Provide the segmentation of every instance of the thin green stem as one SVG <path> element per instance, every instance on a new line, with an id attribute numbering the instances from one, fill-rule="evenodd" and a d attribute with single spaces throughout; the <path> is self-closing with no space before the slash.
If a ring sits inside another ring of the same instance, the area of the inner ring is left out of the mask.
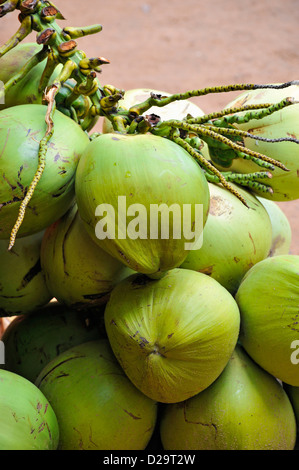
<path id="1" fill-rule="evenodd" d="M 296 103 L 294 99 L 290 97 L 287 97 L 277 103 L 267 103 L 247 105 L 239 107 L 232 107 L 221 110 L 221 111 L 194 118 L 187 118 L 186 121 L 191 124 L 204 124 L 211 120 L 213 125 L 223 127 L 227 124 L 232 124 L 237 123 L 242 124 L 254 119 L 261 119 L 283 108 Z"/>
<path id="2" fill-rule="evenodd" d="M 23 66 L 19 72 L 17 73 L 5 83 L 3 88 L 0 92 L 0 100 L 2 97 L 2 95 L 4 95 L 14 86 L 21 80 L 37 65 L 46 58 L 48 52 L 43 49 L 29 59 L 27 63 Z"/>
<path id="3" fill-rule="evenodd" d="M 246 105 L 239 107 L 234 107 L 226 108 L 222 110 L 196 117 L 186 117 L 186 122 L 193 124 L 197 124 L 199 125 L 204 124 L 209 121 L 215 121 L 218 119 L 224 118 L 229 120 L 232 116 L 233 118 L 235 114 L 252 110 L 257 110 L 269 107 L 273 104 L 267 103 L 259 104 Z"/>
<path id="4" fill-rule="evenodd" d="M 24 219 L 27 207 L 34 193 L 35 189 L 43 174 L 45 167 L 46 163 L 47 145 L 53 134 L 54 133 L 53 116 L 56 108 L 55 103 L 55 96 L 56 90 L 53 88 L 46 97 L 48 101 L 48 107 L 45 119 L 47 125 L 47 129 L 44 136 L 40 142 L 38 156 L 38 166 L 32 181 L 29 187 L 25 197 L 22 201 L 19 210 L 18 216 L 15 224 L 11 231 L 9 245 L 8 250 L 12 249 L 15 243 L 16 237 Z"/>
<path id="5" fill-rule="evenodd" d="M 77 28 L 71 27 L 67 27 L 63 28 L 62 33 L 65 34 L 71 38 L 71 39 L 75 39 L 83 37 L 87 35 L 95 34 L 100 32 L 101 30 L 102 32 L 102 25 L 98 24 Z"/>
<path id="6" fill-rule="evenodd" d="M 31 18 L 32 17 L 29 16 L 25 17 L 20 26 L 18 30 L 0 49 L 0 58 L 12 49 L 31 33 L 32 29 L 31 24 Z"/>
<path id="7" fill-rule="evenodd" d="M 165 124 L 166 125 L 184 130 L 189 132 L 193 132 L 199 135 L 204 140 L 205 137 L 209 138 L 221 143 L 223 145 L 229 147 L 238 152 L 245 153 L 253 157 L 267 162 L 285 171 L 290 171 L 282 163 L 260 153 L 254 151 L 232 141 L 224 136 L 217 133 L 217 128 L 215 131 L 207 129 L 202 126 L 191 125 L 187 123 L 180 121 L 172 120 L 174 121 L 166 121 Z"/>
<path id="8" fill-rule="evenodd" d="M 215 131 L 220 134 L 223 135 L 235 136 L 245 138 L 252 138 L 250 139 L 271 143 L 283 142 L 285 141 L 292 142 L 298 144 L 299 144 L 299 140 L 293 137 L 289 137 L 273 138 L 274 139 L 259 136 L 239 129 L 223 127 L 218 127 L 217 125 L 216 130 L 214 125 L 206 125 L 205 123 L 204 128 L 208 129 L 212 131 Z"/>
<path id="9" fill-rule="evenodd" d="M 230 185 L 220 171 L 216 169 L 216 168 L 188 143 L 174 132 L 170 137 L 171 141 L 172 140 L 186 150 L 193 158 L 199 162 L 200 166 L 202 166 L 211 173 L 215 175 L 219 180 L 222 185 L 239 199 L 240 199 L 245 206 L 248 207 L 247 203 L 243 196 L 233 187 Z"/>
<path id="10" fill-rule="evenodd" d="M 244 174 L 240 174 L 234 173 L 226 172 L 222 174 L 226 180 L 231 182 L 235 184 L 241 185 L 264 193 L 273 193 L 273 189 L 269 186 L 256 181 L 257 178 L 261 179 L 270 178 L 273 176 L 267 172 L 263 172 Z M 209 172 L 205 171 L 205 176 L 207 180 L 211 183 L 217 184 L 221 183 L 219 178 L 216 175 L 208 173 Z"/>
<path id="11" fill-rule="evenodd" d="M 259 89 L 269 88 L 274 89 L 280 89 L 285 88 L 298 83 L 297 81 L 292 81 L 277 85 L 267 84 L 262 85 L 250 84 L 235 84 L 224 86 L 209 87 L 201 89 L 188 91 L 184 93 L 179 93 L 168 96 L 164 96 L 162 97 L 153 93 L 152 93 L 150 97 L 142 103 L 135 105 L 130 108 L 130 111 L 133 111 L 139 115 L 142 114 L 153 106 L 162 107 L 167 105 L 175 101 L 185 100 L 193 97 L 197 97 L 209 94 L 226 92 L 239 91 Z"/>
<path id="12" fill-rule="evenodd" d="M 20 2 L 20 0 L 7 0 L 9 1 L 5 1 L 1 6 L 0 4 L 0 18 L 13 11 L 17 8 Z"/>
<path id="13" fill-rule="evenodd" d="M 49 81 L 55 69 L 58 65 L 58 61 L 54 58 L 54 56 L 51 52 L 47 52 L 47 60 L 45 68 L 40 79 L 38 91 L 41 92 L 45 91 L 45 90 L 49 83 Z"/>

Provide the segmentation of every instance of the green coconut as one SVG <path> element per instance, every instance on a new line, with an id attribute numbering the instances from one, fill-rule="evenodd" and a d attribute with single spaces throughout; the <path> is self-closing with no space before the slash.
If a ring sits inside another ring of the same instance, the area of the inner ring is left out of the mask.
<path id="1" fill-rule="evenodd" d="M 90 341 L 69 349 L 52 360 L 41 372 L 35 383 L 48 399 L 54 409 L 60 425 L 60 433 L 59 450 L 144 450 L 150 440 L 155 426 L 157 415 L 157 403 L 144 395 L 133 385 L 125 375 L 114 357 L 107 338 L 95 341 Z"/>
<path id="2" fill-rule="evenodd" d="M 236 294 L 235 298 L 240 310 L 241 320 L 240 340 L 245 349 L 255 362 L 271 374 L 286 383 L 295 386 L 299 386 L 299 379 L 298 364 L 292 359 L 294 355 L 293 347 L 299 342 L 299 329 L 298 325 L 299 315 L 299 256 L 293 255 L 280 255 L 265 259 L 253 266 L 245 275 Z"/>
<path id="3" fill-rule="evenodd" d="M 276 167 L 274 171 L 271 170 L 272 177 L 269 181 L 264 179 L 258 180 L 263 184 L 267 184 L 273 189 L 273 193 L 260 191 L 259 189 L 253 189 L 255 193 L 264 198 L 279 201 L 285 201 L 294 200 L 299 198 L 299 186 L 298 182 L 299 162 L 299 144 L 290 141 L 272 142 L 267 142 L 246 137 L 242 140 L 246 148 L 258 152 L 283 163 L 289 171 L 285 171 Z M 242 124 L 235 122 L 234 127 L 249 132 L 258 137 L 273 139 L 287 138 L 292 137 L 298 140 L 299 136 L 298 130 L 299 116 L 299 104 L 294 104 L 261 119 L 251 119 L 247 122 Z M 289 87 L 281 89 L 264 89 L 250 90 L 242 93 L 238 96 L 226 106 L 228 108 L 246 106 L 257 104 L 270 103 L 277 103 L 288 97 L 292 97 L 298 100 L 299 96 L 299 85 L 293 85 Z M 210 151 L 210 157 L 217 168 L 223 171 L 230 171 L 244 173 L 249 173 L 266 170 L 251 161 L 238 158 L 225 162 L 225 156 L 220 154 L 216 155 Z"/>
<path id="4" fill-rule="evenodd" d="M 59 302 L 71 307 L 76 308 L 86 305 L 97 305 L 105 303 L 108 295 L 116 283 L 134 272 L 120 261 L 110 255 L 95 243 L 86 230 L 75 205 L 60 219 L 47 228 L 44 235 L 41 248 L 41 264 L 45 275 L 46 283 L 50 292 Z"/>
<path id="5" fill-rule="evenodd" d="M 36 386 L 26 379 L 14 373 L 4 370 L 0 370 L 0 450 L 56 450 L 58 445 L 59 437 L 59 427 L 57 419 L 52 407 L 42 392 Z"/>
<path id="6" fill-rule="evenodd" d="M 272 241 L 270 250 L 267 256 L 274 256 L 279 255 L 290 254 L 291 243 L 292 239 L 292 231 L 289 220 L 286 215 L 283 211 L 281 207 L 274 201 L 260 197 L 257 197 L 259 201 L 263 204 L 270 218 L 272 229 Z"/>
<path id="7" fill-rule="evenodd" d="M 38 164 L 39 141 L 44 137 L 47 126 L 45 120 L 47 107 L 39 104 L 33 105 L 26 104 L 5 109 L 0 111 L 0 143 L 1 165 L 0 192 L 0 239 L 9 239 L 13 227 L 17 219 L 19 208 L 34 177 Z M 44 229 L 64 214 L 74 202 L 74 183 L 75 173 L 81 153 L 89 142 L 88 136 L 73 120 L 56 110 L 54 117 L 54 125 L 55 131 L 47 147 L 45 168 L 27 208 L 24 219 L 18 233 L 18 237 L 31 235 Z"/>
<path id="8" fill-rule="evenodd" d="M 105 310 L 105 322 L 107 334 L 114 353 L 128 377 L 144 394 L 157 401 L 167 403 L 180 402 L 198 393 L 210 385 L 220 374 L 229 360 L 238 338 L 240 317 L 236 302 L 229 292 L 215 280 L 201 273 L 189 270 L 176 268 L 170 271 L 162 279 L 152 280 L 141 274 L 132 275 L 117 285 L 113 290 Z"/>
<path id="9" fill-rule="evenodd" d="M 149 134 L 140 135 L 104 134 L 90 142 L 80 160 L 76 175 L 76 199 L 79 213 L 90 235 L 100 247 L 135 271 L 150 275 L 163 272 L 181 265 L 189 251 L 198 241 L 207 217 L 209 204 L 209 188 L 203 172 L 199 166 L 187 152 L 172 141 Z"/>
<path id="10" fill-rule="evenodd" d="M 287 384 L 283 384 L 285 390 L 292 404 L 296 419 L 297 425 L 297 432 L 298 430 L 297 439 L 299 436 L 299 387 L 295 387 Z M 298 347 L 297 352 L 297 364 L 299 364 L 299 344 L 296 346 Z M 296 443 L 299 444 L 299 442 Z"/>
<path id="11" fill-rule="evenodd" d="M 104 328 L 103 315 L 103 309 L 90 309 L 83 311 L 77 311 L 66 307 L 60 304 L 56 301 L 52 301 L 46 306 L 37 310 L 29 315 L 23 315 L 15 317 L 5 330 L 1 339 L 4 345 L 5 351 L 5 363 L 2 368 L 18 374 L 34 383 L 41 370 L 54 358 L 66 350 L 81 343 L 101 338 L 106 336 Z"/>
<path id="12" fill-rule="evenodd" d="M 17 239 L 12 250 L 8 251 L 9 240 L 0 240 L 0 256 L 1 260 L 0 269 L 0 316 L 12 316 L 26 314 L 46 304 L 51 300 L 52 296 L 49 291 L 46 284 L 44 273 L 41 267 L 40 256 L 41 245 L 44 231 L 32 235 Z"/>
<path id="13" fill-rule="evenodd" d="M 254 195 L 242 188 L 238 188 L 239 193 L 243 196 L 247 203 L 247 207 L 229 191 L 219 185 L 209 183 L 210 199 L 209 215 L 203 231 L 203 242 L 201 248 L 190 251 L 181 268 L 189 269 L 201 272 L 210 276 L 216 280 L 234 295 L 245 273 L 255 264 L 268 256 L 272 241 L 272 228 L 270 219 L 266 210 Z"/>
<path id="14" fill-rule="evenodd" d="M 294 413 L 289 399 L 282 386 L 276 379 L 254 363 L 241 347 L 237 346 L 224 370 L 218 379 L 205 390 L 194 397 L 180 403 L 165 406 L 161 420 L 160 430 L 163 450 L 294 450 L 296 438 L 296 425 Z"/>

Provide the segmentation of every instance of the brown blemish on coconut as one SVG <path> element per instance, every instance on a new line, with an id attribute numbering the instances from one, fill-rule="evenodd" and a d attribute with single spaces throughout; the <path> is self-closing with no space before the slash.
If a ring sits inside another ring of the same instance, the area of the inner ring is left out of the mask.
<path id="1" fill-rule="evenodd" d="M 263 126 L 258 126 L 260 127 L 256 127 L 248 130 L 247 132 L 254 135 L 255 134 L 263 134 L 265 131 L 265 127 Z"/>
<path id="2" fill-rule="evenodd" d="M 125 256 L 124 252 L 123 252 L 120 250 L 118 250 L 118 251 L 120 255 L 124 260 L 126 262 L 127 262 L 129 265 L 131 261 L 130 260 L 130 259 Z"/>
<path id="3" fill-rule="evenodd" d="M 21 178 L 21 174 L 24 168 L 24 167 L 25 166 L 21 165 L 18 172 L 18 178 L 20 179 Z"/>
<path id="4" fill-rule="evenodd" d="M 130 412 L 125 409 L 122 410 L 129 415 L 129 416 L 135 420 L 138 420 L 142 418 L 140 417 L 139 417 Z"/>
<path id="5" fill-rule="evenodd" d="M 79 434 L 79 438 L 78 447 L 81 449 L 83 449 L 83 440 L 82 435 L 79 430 L 78 430 L 74 427 L 73 426 L 73 430 Z"/>
<path id="6" fill-rule="evenodd" d="M 22 201 L 24 199 L 21 197 L 17 197 L 15 196 L 12 200 L 4 202 L 5 203 L 0 203 L 0 210 L 4 207 L 8 205 L 12 204 L 16 202 Z M 0 233 L 2 230 L 3 229 L 0 229 Z"/>
<path id="7" fill-rule="evenodd" d="M 2 176 L 4 181 L 6 181 L 6 182 L 10 187 L 13 192 L 17 187 L 17 186 L 13 184 L 9 181 L 4 173 L 3 174 Z"/>
<path id="8" fill-rule="evenodd" d="M 44 422 L 43 422 L 39 425 L 38 430 L 37 432 L 39 433 L 42 432 L 45 428 L 46 426 Z"/>
<path id="9" fill-rule="evenodd" d="M 275 255 L 276 250 L 280 248 L 285 242 L 285 238 L 280 235 L 279 235 L 272 241 L 272 245 L 269 252 L 268 257 L 271 257 Z"/>
<path id="10" fill-rule="evenodd" d="M 240 98 L 236 101 L 234 103 L 234 107 L 238 108 L 244 106 L 248 100 L 249 96 L 249 94 L 246 94 L 244 97 Z"/>
<path id="11" fill-rule="evenodd" d="M 37 409 L 39 412 L 42 408 L 42 402 L 41 404 L 38 400 L 37 405 Z"/>
<path id="12" fill-rule="evenodd" d="M 9 128 L 7 132 L 6 138 L 4 144 L 4 145 L 1 152 L 0 157 L 1 158 L 5 150 L 8 140 L 10 132 L 11 129 Z"/>
<path id="13" fill-rule="evenodd" d="M 288 137 L 290 137 L 294 139 L 298 139 L 297 138 L 296 134 L 287 132 L 288 133 L 286 133 Z"/>
<path id="14" fill-rule="evenodd" d="M 213 216 L 217 216 L 218 217 L 224 214 L 230 214 L 232 211 L 233 207 L 230 203 L 219 196 L 211 196 L 210 201 L 209 214 Z"/>
<path id="15" fill-rule="evenodd" d="M 18 422 L 19 420 L 15 412 L 12 412 L 12 415 L 15 421 Z"/>
<path id="16" fill-rule="evenodd" d="M 37 261 L 29 270 L 25 275 L 22 280 L 20 285 L 17 289 L 17 291 L 19 291 L 27 287 L 27 285 L 41 272 L 41 268 L 40 257 Z"/>
<path id="17" fill-rule="evenodd" d="M 184 421 L 189 424 L 194 424 L 208 427 L 213 428 L 214 428 L 215 432 L 216 435 L 217 433 L 217 428 L 216 424 L 212 423 L 204 423 L 200 421 L 193 421 L 187 418 L 187 406 L 185 401 L 183 407 Z"/>
<path id="18" fill-rule="evenodd" d="M 207 266 L 199 270 L 199 272 L 200 272 L 207 275 L 211 276 L 213 272 L 214 266 L 215 265 L 210 265 L 212 266 Z"/>
<path id="19" fill-rule="evenodd" d="M 253 245 L 254 250 L 254 254 L 256 254 L 256 249 L 254 241 L 250 232 L 249 233 L 249 237 Z"/>
<path id="20" fill-rule="evenodd" d="M 149 341 L 145 339 L 147 338 L 142 337 L 140 337 L 141 342 L 140 340 L 139 345 L 142 349 L 143 348 L 149 343 Z"/>
<path id="21" fill-rule="evenodd" d="M 290 329 L 296 332 L 299 332 L 299 314 L 297 314 L 293 317 L 295 318 L 292 318 L 293 322 L 291 324 L 287 325 Z"/>
<path id="22" fill-rule="evenodd" d="M 73 356 L 62 361 L 61 361 L 53 366 L 50 370 L 46 372 L 44 376 L 40 378 L 38 386 L 40 386 L 42 382 L 46 379 L 46 377 L 50 374 L 56 369 L 63 365 L 63 364 L 73 360 L 84 358 L 87 357 L 84 355 L 75 355 Z M 59 376 L 53 377 L 56 379 L 60 377 L 65 377 L 69 375 L 62 372 Z"/>

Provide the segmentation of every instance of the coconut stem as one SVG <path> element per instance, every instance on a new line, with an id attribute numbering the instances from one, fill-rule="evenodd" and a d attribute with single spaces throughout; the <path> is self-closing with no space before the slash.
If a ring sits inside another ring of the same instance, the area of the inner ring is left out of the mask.
<path id="1" fill-rule="evenodd" d="M 188 91 L 184 93 L 179 93 L 168 96 L 163 96 L 152 93 L 148 99 L 141 103 L 133 106 L 129 109 L 139 115 L 145 112 L 153 106 L 162 107 L 167 105 L 175 101 L 186 100 L 195 97 L 203 96 L 208 94 L 237 91 L 242 91 L 267 88 L 280 89 L 288 87 L 292 85 L 297 84 L 297 81 L 290 81 L 282 84 L 274 85 L 264 84 L 260 85 L 252 84 L 233 84 L 224 86 L 208 87 L 201 89 Z"/>
<path id="2" fill-rule="evenodd" d="M 273 138 L 274 139 L 259 136 L 250 133 L 239 129 L 234 128 L 222 127 L 218 127 L 217 125 L 217 129 L 212 125 L 206 125 L 205 123 L 204 127 L 209 130 L 214 131 L 216 130 L 219 134 L 223 135 L 236 136 L 246 138 L 250 138 L 256 140 L 270 143 L 281 142 L 287 141 L 299 144 L 299 140 L 293 137 L 289 137 Z"/>
<path id="3" fill-rule="evenodd" d="M 8 13 L 14 11 L 18 6 L 20 0 L 8 0 L 10 1 L 5 1 L 0 7 L 0 18 L 4 16 Z"/>
<path id="4" fill-rule="evenodd" d="M 218 178 L 219 182 L 228 190 L 238 198 L 247 207 L 249 207 L 246 201 L 243 197 L 235 188 L 231 186 L 219 170 L 218 170 L 186 141 L 180 137 L 178 135 L 176 132 L 173 132 L 169 138 L 186 150 L 193 158 L 199 162 L 201 166 L 204 166 L 204 168 Z"/>
<path id="5" fill-rule="evenodd" d="M 295 104 L 295 100 L 291 97 L 287 97 L 279 102 L 269 105 L 262 105 L 263 109 L 251 109 L 248 113 L 242 114 L 238 113 L 243 109 L 238 109 L 236 113 L 232 115 L 225 116 L 224 119 L 218 121 L 216 120 L 213 121 L 213 125 L 222 127 L 224 120 L 226 124 L 242 124 L 247 123 L 252 120 L 255 119 L 259 120 L 272 114 L 288 106 Z"/>
<path id="6" fill-rule="evenodd" d="M 231 182 L 237 184 L 266 193 L 274 193 L 271 187 L 267 185 L 261 183 L 256 179 L 266 179 L 272 178 L 272 174 L 268 172 L 259 172 L 244 174 L 229 172 L 222 172 L 222 174 L 226 180 Z M 207 173 L 205 170 L 205 175 L 207 180 L 212 183 L 217 183 L 217 184 L 221 183 L 220 179 L 216 175 Z"/>
<path id="7" fill-rule="evenodd" d="M 58 64 L 57 60 L 55 59 L 53 54 L 52 53 L 47 51 L 47 61 L 44 70 L 40 79 L 38 91 L 40 92 L 44 92 L 49 83 L 49 81 L 54 71 Z"/>
<path id="8" fill-rule="evenodd" d="M 21 70 L 5 83 L 3 88 L 0 92 L 0 100 L 5 97 L 5 94 L 14 86 L 21 80 L 39 63 L 46 58 L 47 54 L 47 52 L 43 49 L 44 50 L 40 51 L 32 57 L 30 59 L 22 68 Z"/>
<path id="9" fill-rule="evenodd" d="M 8 248 L 9 252 L 13 247 L 19 230 L 23 222 L 25 215 L 26 209 L 33 195 L 35 189 L 42 176 L 46 163 L 47 144 L 54 132 L 53 117 L 55 110 L 56 105 L 55 100 L 55 95 L 57 91 L 56 87 L 52 87 L 47 94 L 44 99 L 48 101 L 48 106 L 46 115 L 45 120 L 47 127 L 46 132 L 44 136 L 41 140 L 39 145 L 38 160 L 38 166 L 35 174 L 26 194 L 25 198 L 23 199 L 19 209 L 18 217 L 14 226 L 11 232 L 9 244 Z"/>
<path id="10" fill-rule="evenodd" d="M 32 30 L 31 23 L 31 18 L 29 17 L 25 17 L 20 26 L 17 32 L 12 36 L 8 42 L 3 45 L 0 49 L 0 58 L 16 46 L 26 37 L 30 34 Z"/>
<path id="11" fill-rule="evenodd" d="M 289 171 L 282 163 L 262 154 L 247 148 L 242 145 L 236 143 L 224 136 L 218 133 L 218 128 L 213 129 L 213 127 L 208 128 L 204 126 L 198 126 L 186 123 L 186 122 L 174 120 L 170 120 L 162 123 L 162 125 L 168 126 L 183 130 L 189 132 L 193 132 L 197 134 L 204 140 L 206 138 L 214 140 L 218 142 L 224 146 L 224 148 L 230 148 L 238 152 L 247 153 L 248 158 L 253 157 L 257 163 L 260 160 L 276 166 L 285 171 Z"/>
<path id="12" fill-rule="evenodd" d="M 84 37 L 84 36 L 98 33 L 103 30 L 102 29 L 102 25 L 96 24 L 97 25 L 92 25 L 90 26 L 77 28 L 71 27 L 67 27 L 63 28 L 63 33 L 73 39 Z"/>

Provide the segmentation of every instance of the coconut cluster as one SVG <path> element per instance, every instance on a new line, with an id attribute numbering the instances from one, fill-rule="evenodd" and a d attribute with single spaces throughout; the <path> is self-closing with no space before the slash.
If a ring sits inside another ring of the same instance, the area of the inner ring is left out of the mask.
<path id="1" fill-rule="evenodd" d="M 122 135 L 114 132 L 105 121 L 103 134 L 90 141 L 85 134 L 72 130 L 73 120 L 57 111 L 56 139 L 49 145 L 48 166 L 57 176 L 43 175 L 40 186 L 26 214 L 23 227 L 12 250 L 7 251 L 8 230 L 17 213 L 17 204 L 9 203 L 19 201 L 23 184 L 33 176 L 37 155 L 36 137 L 43 121 L 44 106 L 20 104 L 0 111 L 1 159 L 8 169 L 0 187 L 0 195 L 8 197 L 0 208 L 0 309 L 2 317 L 10 320 L 1 337 L 5 355 L 0 371 L 1 418 L 0 449 L 121 450 L 291 450 L 295 448 L 299 418 L 298 396 L 299 384 L 299 256 L 290 254 L 291 230 L 287 218 L 274 201 L 238 186 L 247 206 L 222 186 L 207 181 L 202 170 L 185 150 L 174 143 L 154 135 Z M 151 207 L 173 208 L 167 236 L 161 237 L 165 212 L 161 211 L 153 228 Z M 149 90 L 128 91 L 128 103 L 132 103 Z M 11 420 L 11 414 L 21 411 L 27 420 Z M 200 116 L 204 113 L 190 104 L 187 112 Z M 10 147 L 18 144 L 13 166 Z M 30 123 L 30 128 L 21 124 L 25 113 Z M 201 207 L 201 226 L 197 225 L 199 213 L 193 207 Z M 176 115 L 186 112 L 186 108 L 172 110 Z M 176 209 L 181 209 L 179 222 L 174 217 Z M 32 422 L 45 432 L 35 433 Z M 191 208 L 185 219 L 182 208 Z M 22 401 L 17 402 L 22 389 Z"/>

